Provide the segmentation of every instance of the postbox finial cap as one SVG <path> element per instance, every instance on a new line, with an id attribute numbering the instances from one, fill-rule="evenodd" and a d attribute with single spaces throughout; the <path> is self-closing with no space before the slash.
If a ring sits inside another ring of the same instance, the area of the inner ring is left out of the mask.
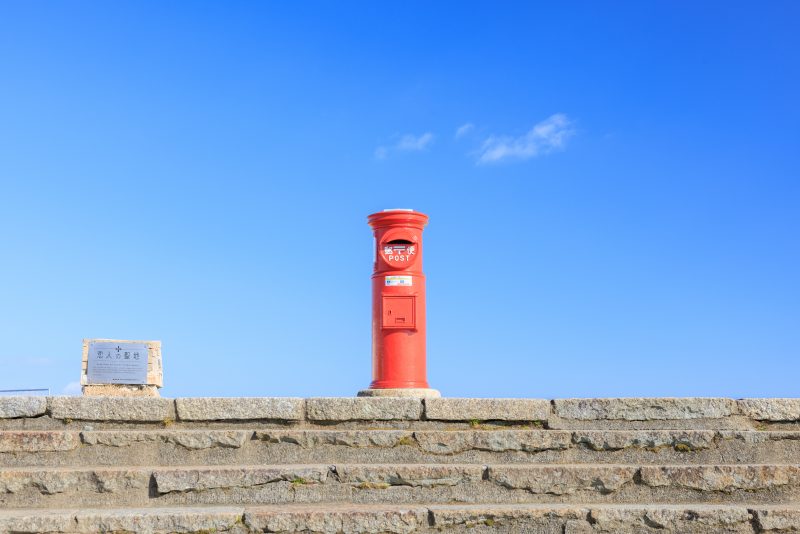
<path id="1" fill-rule="evenodd" d="M 398 210 L 400 209 L 393 209 L 375 213 L 368 216 L 368 223 L 373 228 L 399 226 L 410 226 L 422 229 L 428 223 L 428 216 L 420 212 L 408 209 Z"/>

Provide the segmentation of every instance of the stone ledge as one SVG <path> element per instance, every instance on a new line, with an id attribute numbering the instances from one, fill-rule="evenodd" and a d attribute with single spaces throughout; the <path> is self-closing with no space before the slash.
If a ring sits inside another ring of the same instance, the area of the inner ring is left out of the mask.
<path id="1" fill-rule="evenodd" d="M 5 431 L 0 433 L 0 453 L 21 453 L 58 452 L 69 451 L 77 448 L 80 444 L 80 438 L 78 432 L 60 431 Z"/>
<path id="2" fill-rule="evenodd" d="M 299 421 L 304 418 L 305 406 L 305 400 L 300 398 L 259 397 L 247 398 L 203 398 L 179 398 L 175 400 L 178 419 L 186 421 L 258 420 L 278 420 Z"/>
<path id="3" fill-rule="evenodd" d="M 451 532 L 564 532 L 568 534 L 639 534 L 663 532 L 678 532 L 696 534 L 797 532 L 800 528 L 800 509 L 791 505 L 756 506 L 707 504 L 651 505 L 625 504 L 448 504 L 366 505 L 334 503 L 298 505 L 178 506 L 152 508 L 64 510 L 0 510 L 0 531 L 93 533 L 100 532 L 195 533 L 222 532 L 241 533 L 257 531 L 281 532 L 416 533 Z"/>
<path id="4" fill-rule="evenodd" d="M 35 417 L 45 415 L 47 408 L 47 397 L 25 396 L 10 396 L 8 397 L 0 397 L 0 419 Z"/>
<path id="5" fill-rule="evenodd" d="M 705 419 L 719 419 L 738 414 L 736 401 L 726 398 L 595 398 L 591 399 L 557 399 L 553 401 L 555 416 L 566 419 L 589 420 L 614 420 L 637 421 L 660 420 Z"/>
<path id="6" fill-rule="evenodd" d="M 727 398 L 606 398 L 562 399 L 446 398 L 430 399 L 391 397 L 282 398 L 278 397 L 221 398 L 209 397 L 166 399 L 159 398 L 85 397 L 0 397 L 0 420 L 6 429 L 45 429 L 50 419 L 105 422 L 160 423 L 176 420 L 186 422 L 242 422 L 251 421 L 296 423 L 301 422 L 423 421 L 433 424 L 492 422 L 513 423 L 547 422 L 547 428 L 568 430 L 615 429 L 671 429 L 678 421 L 683 429 L 745 430 L 756 427 L 763 429 L 759 422 L 781 424 L 800 422 L 800 398 L 731 399 Z M 34 425 L 26 425 L 25 419 L 42 419 Z"/>
<path id="7" fill-rule="evenodd" d="M 70 420 L 131 422 L 162 422 L 174 421 L 176 416 L 175 409 L 175 402 L 171 399 L 134 397 L 48 397 L 47 401 L 49 414 L 55 419 Z"/>
<path id="8" fill-rule="evenodd" d="M 741 412 L 746 416 L 752 419 L 763 421 L 800 421 L 800 398 L 752 398 L 738 400 L 738 405 Z"/>
<path id="9" fill-rule="evenodd" d="M 413 398 L 395 398 L 370 397 L 348 398 L 330 397 L 332 398 L 310 398 L 306 400 L 306 415 L 308 420 L 315 421 L 341 421 L 364 420 L 421 420 L 423 409 L 422 400 Z"/>
<path id="10" fill-rule="evenodd" d="M 424 399 L 425 417 L 430 420 L 457 421 L 470 421 L 474 420 L 483 421 L 493 420 L 512 421 L 548 421 L 550 414 L 551 404 L 549 400 L 537 399 L 511 399 L 489 398 L 440 398 L 438 399 Z"/>

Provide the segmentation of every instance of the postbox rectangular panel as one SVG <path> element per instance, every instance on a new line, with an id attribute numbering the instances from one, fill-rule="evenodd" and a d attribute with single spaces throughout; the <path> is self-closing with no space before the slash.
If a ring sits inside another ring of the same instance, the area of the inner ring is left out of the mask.
<path id="1" fill-rule="evenodd" d="M 387 329 L 397 328 L 400 329 L 413 329 L 416 327 L 415 322 L 415 296 L 383 296 L 382 301 L 382 328 Z"/>

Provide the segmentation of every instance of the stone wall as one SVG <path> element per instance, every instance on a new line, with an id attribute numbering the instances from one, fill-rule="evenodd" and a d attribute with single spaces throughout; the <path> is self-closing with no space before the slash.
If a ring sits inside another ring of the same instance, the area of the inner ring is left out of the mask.
<path id="1" fill-rule="evenodd" d="M 757 533 L 800 532 L 800 399 L 661 398 L 657 399 L 584 399 L 230 398 L 0 397 L 0 532 L 409 532 L 662 533 Z"/>

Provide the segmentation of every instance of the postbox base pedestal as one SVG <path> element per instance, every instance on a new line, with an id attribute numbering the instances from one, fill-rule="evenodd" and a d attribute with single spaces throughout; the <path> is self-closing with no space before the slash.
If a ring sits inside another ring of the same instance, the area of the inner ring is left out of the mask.
<path id="1" fill-rule="evenodd" d="M 417 398 L 441 398 L 441 393 L 437 390 L 429 388 L 377 388 L 375 389 L 367 389 L 359 391 L 357 395 L 359 397 L 394 397 Z"/>

